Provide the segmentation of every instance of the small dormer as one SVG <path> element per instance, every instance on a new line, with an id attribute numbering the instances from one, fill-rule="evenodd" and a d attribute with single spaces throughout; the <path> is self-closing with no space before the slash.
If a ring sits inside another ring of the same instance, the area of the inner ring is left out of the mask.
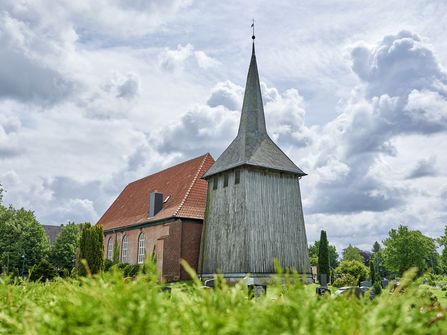
<path id="1" fill-rule="evenodd" d="M 157 213 L 161 211 L 163 206 L 163 194 L 158 192 L 151 192 L 150 195 L 149 213 L 149 217 L 154 217 Z"/>

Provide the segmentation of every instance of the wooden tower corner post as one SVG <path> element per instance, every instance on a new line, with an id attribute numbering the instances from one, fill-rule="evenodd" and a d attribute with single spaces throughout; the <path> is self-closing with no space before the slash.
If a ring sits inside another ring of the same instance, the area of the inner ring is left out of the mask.
<path id="1" fill-rule="evenodd" d="M 256 59 L 253 35 L 252 54 L 246 84 L 239 128 L 237 136 L 204 176 L 208 183 L 208 196 L 202 236 L 199 269 L 199 273 L 204 280 L 219 272 L 230 280 L 245 277 L 247 273 L 254 278 L 269 279 L 276 271 L 273 260 L 277 259 L 281 267 L 295 270 L 301 274 L 310 275 L 310 266 L 301 199 L 299 179 L 306 174 L 291 161 L 287 156 L 271 139 L 267 133 Z"/>

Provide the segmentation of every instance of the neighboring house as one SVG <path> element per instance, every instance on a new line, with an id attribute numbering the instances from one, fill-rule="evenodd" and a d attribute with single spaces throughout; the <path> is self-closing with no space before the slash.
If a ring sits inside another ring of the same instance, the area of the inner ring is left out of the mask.
<path id="1" fill-rule="evenodd" d="M 44 229 L 50 244 L 54 244 L 59 233 L 63 226 L 64 225 L 59 226 L 51 225 L 42 225 Z"/>
<path id="2" fill-rule="evenodd" d="M 120 253 L 120 260 L 125 263 L 141 264 L 150 255 L 155 255 L 158 270 L 163 278 L 169 281 L 188 279 L 187 275 L 180 265 L 180 259 L 184 259 L 195 269 L 197 268 L 199 255 L 202 226 L 205 211 L 207 192 L 207 183 L 202 177 L 215 161 L 209 153 L 179 164 L 128 184 L 118 197 L 97 223 L 103 226 L 105 232 L 104 247 L 106 259 L 112 259 L 114 242 L 118 242 Z"/>

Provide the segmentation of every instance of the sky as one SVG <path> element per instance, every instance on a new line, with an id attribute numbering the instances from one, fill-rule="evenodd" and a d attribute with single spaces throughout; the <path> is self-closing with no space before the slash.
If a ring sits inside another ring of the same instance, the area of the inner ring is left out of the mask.
<path id="1" fill-rule="evenodd" d="M 384 241 L 390 229 L 406 225 L 432 237 L 441 235 L 447 222 L 447 30 L 447 1 L 382 1 L 282 1 L 104 0 L 0 0 L 0 183 L 6 191 L 3 203 L 33 210 L 41 223 L 57 225 L 69 222 L 96 222 L 127 183 L 209 151 L 216 160 L 236 135 L 251 50 L 251 21 L 255 18 L 256 50 L 269 135 L 307 175 L 300 181 L 308 241 L 318 240 L 321 229 L 327 230 L 329 241 L 340 249 L 352 244 L 369 251 L 374 241 Z"/>

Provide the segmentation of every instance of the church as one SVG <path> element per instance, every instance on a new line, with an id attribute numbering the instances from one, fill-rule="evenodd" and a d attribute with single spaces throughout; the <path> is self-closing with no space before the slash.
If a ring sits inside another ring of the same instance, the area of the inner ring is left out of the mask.
<path id="1" fill-rule="evenodd" d="M 237 280 L 248 274 L 261 280 L 270 278 L 276 271 L 274 265 L 275 258 L 282 267 L 295 270 L 302 274 L 310 274 L 310 268 L 299 181 L 305 174 L 272 140 L 267 133 L 253 38 L 252 53 L 246 84 L 239 128 L 237 136 L 216 161 L 208 153 L 131 183 L 125 188 L 97 223 L 105 228 L 105 258 L 112 259 L 114 243 L 118 243 L 122 262 L 142 263 L 148 255 L 155 255 L 158 270 L 162 278 L 168 281 L 182 280 L 189 278 L 180 265 L 180 259 L 185 259 L 204 280 L 219 272 L 229 280 Z"/>

